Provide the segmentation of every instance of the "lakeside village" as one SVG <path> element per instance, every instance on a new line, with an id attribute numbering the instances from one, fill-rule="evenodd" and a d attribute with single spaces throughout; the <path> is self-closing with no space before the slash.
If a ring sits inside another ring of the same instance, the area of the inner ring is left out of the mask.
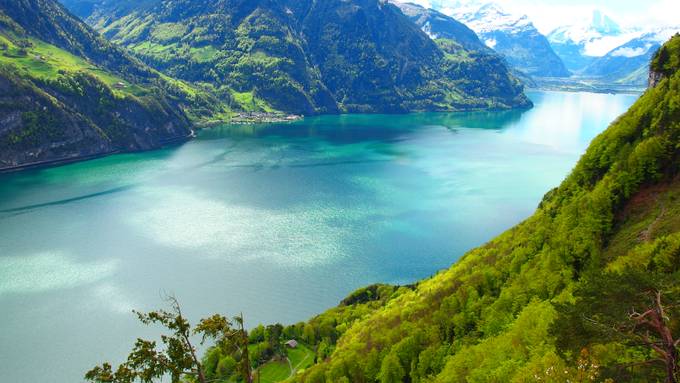
<path id="1" fill-rule="evenodd" d="M 305 117 L 302 115 L 279 113 L 257 112 L 241 112 L 233 115 L 229 123 L 232 124 L 242 124 L 265 123 L 270 123 L 291 122 L 300 120 Z"/>

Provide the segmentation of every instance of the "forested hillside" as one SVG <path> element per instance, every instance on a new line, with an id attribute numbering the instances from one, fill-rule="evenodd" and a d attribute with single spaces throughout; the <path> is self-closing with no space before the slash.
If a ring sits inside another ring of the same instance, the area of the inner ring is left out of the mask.
<path id="1" fill-rule="evenodd" d="M 227 111 L 215 99 L 181 82 L 169 79 L 127 55 L 124 51 L 108 42 L 53 0 L 0 0 L 0 125 L 0 169 L 101 155 L 116 152 L 156 148 L 166 143 L 186 138 L 191 132 L 192 123 Z"/>
<path id="2" fill-rule="evenodd" d="M 531 106 L 519 81 L 512 76 L 502 62 L 475 59 L 477 53 L 466 43 L 470 36 L 466 27 L 461 36 L 460 49 L 451 50 L 451 44 L 439 46 L 393 4 L 378 0 L 324 1 L 294 0 L 185 0 L 166 2 L 150 0 L 134 6 L 138 2 L 95 0 L 64 0 L 66 4 L 112 41 L 126 47 L 144 62 L 174 77 L 210 86 L 217 95 L 229 96 L 254 110 L 278 110 L 306 114 L 346 112 L 399 112 L 524 107 Z"/>
<path id="3" fill-rule="evenodd" d="M 677 382 L 680 338 L 680 96 L 680 34 L 658 51 L 651 65 L 653 86 L 623 115 L 595 140 L 562 185 L 547 193 L 533 216 L 480 248 L 471 251 L 449 269 L 411 286 L 373 285 L 354 292 L 338 306 L 302 324 L 261 326 L 246 332 L 241 315 L 232 321 L 218 315 L 202 320 L 194 329 L 182 315 L 176 300 L 172 300 L 174 311 L 139 314 L 143 323 L 163 325 L 173 333 L 162 338 L 165 348 L 157 348 L 154 342 L 139 340 L 127 362 L 115 369 L 109 364 L 96 367 L 86 375 L 93 382 L 130 382 L 169 375 L 199 382 L 383 382 Z M 189 340 L 192 334 L 216 341 L 199 360 Z"/>
<path id="4" fill-rule="evenodd" d="M 350 322 L 330 311 L 314 321 L 335 321 L 337 331 L 323 340 L 334 345 L 332 351 L 319 356 L 320 363 L 294 378 L 302 382 L 443 382 L 606 381 L 676 381 L 680 319 L 680 112 L 680 36 L 676 36 L 656 55 L 651 68 L 661 74 L 655 87 L 648 90 L 637 103 L 595 140 L 564 183 L 547 194 L 534 216 L 482 247 L 472 251 L 450 269 L 420 283 L 411 291 L 402 291 L 372 313 Z M 325 331 L 320 325 L 314 333 L 317 337 Z"/>

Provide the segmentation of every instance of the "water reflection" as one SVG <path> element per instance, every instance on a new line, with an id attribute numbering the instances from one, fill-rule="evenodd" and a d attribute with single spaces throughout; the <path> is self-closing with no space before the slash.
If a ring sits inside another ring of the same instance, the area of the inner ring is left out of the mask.
<path id="1" fill-rule="evenodd" d="M 220 140 L 227 136 L 235 138 L 242 137 L 261 137 L 284 136 L 290 139 L 310 138 L 325 140 L 329 143 L 340 145 L 368 141 L 397 142 L 402 135 L 419 130 L 424 126 L 440 126 L 453 129 L 463 126 L 467 128 L 499 130 L 518 122 L 526 110 L 490 111 L 450 113 L 422 113 L 402 115 L 356 115 L 322 116 L 308 117 L 301 121 L 289 123 L 271 124 L 237 125 L 226 125 L 203 131 L 199 134 L 202 140 Z"/>

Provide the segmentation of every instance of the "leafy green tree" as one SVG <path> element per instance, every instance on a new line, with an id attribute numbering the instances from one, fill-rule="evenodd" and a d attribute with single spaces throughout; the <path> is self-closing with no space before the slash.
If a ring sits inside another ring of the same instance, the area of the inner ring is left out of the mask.
<path id="1" fill-rule="evenodd" d="M 617 343 L 647 351 L 644 355 L 650 355 L 640 360 L 635 360 L 630 362 L 639 365 L 648 365 L 650 369 L 645 374 L 656 374 L 659 370 L 654 366 L 664 366 L 664 373 L 660 374 L 667 383 L 678 383 L 678 348 L 680 340 L 674 337 L 680 329 L 678 321 L 680 317 L 680 290 L 677 284 L 677 275 L 660 274 L 644 270 L 625 269 L 619 272 L 610 272 L 589 276 L 579 287 L 576 294 L 577 300 L 575 304 L 560 306 L 561 318 L 558 322 L 561 331 L 558 335 L 559 341 L 567 349 L 574 349 L 589 346 L 593 339 L 603 342 Z"/>
<path id="2" fill-rule="evenodd" d="M 380 383 L 398 383 L 402 382 L 405 376 L 405 372 L 398 357 L 396 353 L 389 353 L 385 358 L 382 363 L 379 378 Z"/>
<path id="3" fill-rule="evenodd" d="M 207 383 L 205 368 L 197 356 L 197 352 L 192 340 L 192 336 L 201 336 L 201 345 L 209 340 L 213 341 L 218 347 L 238 352 L 240 363 L 236 367 L 239 373 L 248 383 L 252 382 L 250 364 L 248 357 L 248 337 L 243 325 L 243 315 L 233 318 L 238 327 L 232 329 L 232 322 L 223 316 L 217 315 L 204 319 L 193 329 L 190 323 L 183 315 L 177 299 L 171 296 L 168 300 L 171 306 L 171 311 L 160 310 L 147 313 L 135 312 L 141 322 L 147 325 L 158 324 L 170 332 L 161 336 L 162 348 L 158 349 L 156 341 L 138 339 L 127 360 L 114 370 L 110 363 L 105 363 L 90 370 L 85 376 L 86 380 L 96 383 L 131 383 L 136 382 L 149 383 L 169 377 L 172 383 L 178 383 L 187 379 L 203 383 Z"/>

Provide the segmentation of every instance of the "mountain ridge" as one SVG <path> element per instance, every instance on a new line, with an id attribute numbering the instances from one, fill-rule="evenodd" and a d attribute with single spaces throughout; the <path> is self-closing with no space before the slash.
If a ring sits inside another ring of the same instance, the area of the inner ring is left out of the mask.
<path id="1" fill-rule="evenodd" d="M 444 51 L 392 4 L 376 0 L 329 1 L 325 2 L 276 0 L 249 2 L 230 0 L 203 4 L 203 0 L 186 0 L 170 3 L 149 2 L 140 10 L 129 11 L 120 3 L 115 7 L 105 0 L 91 0 L 92 11 L 87 18 L 90 24 L 112 40 L 125 46 L 145 62 L 175 77 L 211 85 L 217 94 L 244 94 L 264 100 L 272 108 L 301 113 L 443 111 L 490 108 L 529 107 L 531 102 L 523 95 L 520 83 L 502 67 L 486 67 Z M 472 97 L 458 86 L 466 80 L 456 68 L 463 64 L 467 69 L 496 74 L 497 87 L 489 80 L 481 81 L 480 91 Z M 83 8 L 83 1 L 65 0 L 66 4 L 78 9 Z M 172 9 L 184 10 L 173 13 Z"/>
<path id="2" fill-rule="evenodd" d="M 539 77 L 568 77 L 570 73 L 556 54 L 545 36 L 538 31 L 526 15 L 518 16 L 506 12 L 496 3 L 482 3 L 478 6 L 468 6 L 451 9 L 452 16 L 472 28 L 488 46 L 504 56 L 512 67 L 525 75 Z"/>
<path id="3" fill-rule="evenodd" d="M 198 96 L 182 84 L 169 81 L 98 36 L 94 31 L 72 16 L 59 4 L 50 0 L 1 0 L 0 6 L 0 83 L 5 92 L 1 98 L 0 143 L 0 169 L 17 169 L 34 164 L 56 163 L 124 151 L 146 150 L 159 147 L 170 142 L 185 139 L 191 134 L 192 116 L 185 112 L 189 104 L 193 104 L 193 112 L 212 113 L 215 108 L 211 99 Z"/>

